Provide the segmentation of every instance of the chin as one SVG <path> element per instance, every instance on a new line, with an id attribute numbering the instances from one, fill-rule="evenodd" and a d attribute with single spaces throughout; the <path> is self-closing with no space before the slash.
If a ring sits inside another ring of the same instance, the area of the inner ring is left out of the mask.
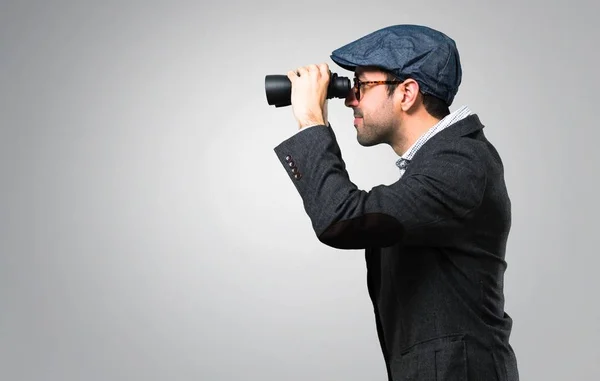
<path id="1" fill-rule="evenodd" d="M 387 143 L 387 140 L 382 136 L 378 134 L 365 134 L 363 129 L 363 132 L 361 129 L 357 130 L 357 140 L 360 145 L 365 147 L 369 147 L 378 145 L 383 143 Z"/>
<path id="2" fill-rule="evenodd" d="M 370 140 L 361 139 L 360 136 L 357 136 L 357 140 L 360 145 L 366 147 L 374 146 L 375 145 L 379 144 L 378 142 Z"/>

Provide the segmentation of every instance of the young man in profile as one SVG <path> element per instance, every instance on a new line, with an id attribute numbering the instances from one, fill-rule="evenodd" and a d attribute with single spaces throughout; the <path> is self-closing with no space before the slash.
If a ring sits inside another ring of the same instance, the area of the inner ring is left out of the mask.
<path id="1" fill-rule="evenodd" d="M 302 198 L 318 239 L 327 245 L 342 249 L 365 249 L 369 293 L 374 306 L 376 326 L 390 380 L 485 380 L 518 381 L 516 358 L 509 342 L 513 319 L 504 311 L 503 277 L 506 268 L 505 249 L 511 223 L 511 207 L 505 184 L 502 161 L 495 148 L 486 138 L 480 118 L 464 105 L 450 114 L 449 108 L 458 90 L 462 74 L 459 55 L 454 41 L 439 31 L 416 25 L 395 25 L 373 32 L 334 51 L 330 57 L 335 63 L 355 74 L 354 85 L 344 104 L 353 110 L 358 143 L 365 146 L 387 143 L 398 155 L 399 180 L 388 186 L 375 186 L 369 192 L 358 189 L 349 179 L 334 132 L 327 120 L 326 97 L 330 74 L 327 64 L 311 65 L 287 73 L 292 84 L 291 103 L 300 131 L 276 147 L 275 151 Z"/>

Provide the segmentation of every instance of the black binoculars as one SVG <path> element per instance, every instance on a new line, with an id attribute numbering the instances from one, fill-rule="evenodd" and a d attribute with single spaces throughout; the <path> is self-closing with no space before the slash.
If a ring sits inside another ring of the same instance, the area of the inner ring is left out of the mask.
<path id="1" fill-rule="evenodd" d="M 277 107 L 282 107 L 291 105 L 291 83 L 289 79 L 286 75 L 267 75 L 265 78 L 265 90 L 268 104 Z M 351 88 L 350 78 L 344 77 L 340 77 L 335 73 L 331 73 L 327 94 L 327 99 L 335 98 L 346 98 Z"/>

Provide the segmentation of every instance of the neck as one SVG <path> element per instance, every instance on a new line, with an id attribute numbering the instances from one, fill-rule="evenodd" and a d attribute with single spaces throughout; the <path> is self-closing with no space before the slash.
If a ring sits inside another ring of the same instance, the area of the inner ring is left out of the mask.
<path id="1" fill-rule="evenodd" d="M 402 122 L 402 126 L 399 130 L 400 134 L 392 146 L 397 155 L 402 156 L 423 134 L 440 121 L 440 120 L 428 114 L 421 116 L 415 116 L 408 118 Z"/>

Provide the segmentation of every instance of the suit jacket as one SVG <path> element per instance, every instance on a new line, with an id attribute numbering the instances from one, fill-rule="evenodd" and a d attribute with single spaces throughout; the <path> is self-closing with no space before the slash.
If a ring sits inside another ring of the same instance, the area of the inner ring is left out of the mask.
<path id="1" fill-rule="evenodd" d="M 368 290 L 373 304 L 378 335 L 390 380 L 483 380 L 518 381 L 516 358 L 509 342 L 513 319 L 504 311 L 503 277 L 506 268 L 505 249 L 511 223 L 511 206 L 504 179 L 503 165 L 499 154 L 485 136 L 479 117 L 473 114 L 441 131 L 424 144 L 415 155 L 403 176 L 393 184 L 376 186 L 369 191 L 360 190 L 349 179 L 333 129 L 327 126 L 314 126 L 280 143 L 274 150 L 299 193 L 318 239 L 329 246 L 342 249 L 365 249 Z"/>

